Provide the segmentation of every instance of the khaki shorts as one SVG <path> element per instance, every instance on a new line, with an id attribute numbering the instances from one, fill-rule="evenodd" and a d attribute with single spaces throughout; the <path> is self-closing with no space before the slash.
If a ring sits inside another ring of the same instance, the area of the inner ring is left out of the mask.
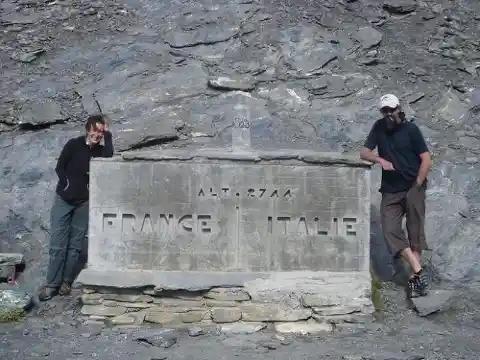
<path id="1" fill-rule="evenodd" d="M 422 250 L 428 250 L 425 234 L 425 199 L 426 185 L 423 186 L 414 186 L 408 191 L 396 193 L 382 193 L 381 208 L 380 208 L 383 232 L 386 242 L 395 258 L 398 257 L 403 249 L 409 248 L 421 254 Z M 408 240 L 402 228 L 402 223 L 404 215 L 406 218 L 406 225 L 408 236 Z"/>

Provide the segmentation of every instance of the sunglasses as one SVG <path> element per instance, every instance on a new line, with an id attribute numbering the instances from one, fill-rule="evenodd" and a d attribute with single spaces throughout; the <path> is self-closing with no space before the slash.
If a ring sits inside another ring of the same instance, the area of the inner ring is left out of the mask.
<path id="1" fill-rule="evenodd" d="M 383 107 L 385 108 L 381 108 L 380 111 L 382 114 L 389 115 L 393 114 L 398 108 L 399 107 L 394 108 L 388 107 Z"/>

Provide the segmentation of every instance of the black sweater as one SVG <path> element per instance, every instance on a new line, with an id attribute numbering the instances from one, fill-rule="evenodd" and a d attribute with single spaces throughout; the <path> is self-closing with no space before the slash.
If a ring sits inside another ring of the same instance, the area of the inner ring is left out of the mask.
<path id="1" fill-rule="evenodd" d="M 71 139 L 65 144 L 58 159 L 57 165 L 55 169 L 59 179 L 56 189 L 56 193 L 67 203 L 73 205 L 81 204 L 89 199 L 89 177 L 90 159 L 93 157 L 112 157 L 114 152 L 111 133 L 107 131 L 104 136 L 105 146 L 98 144 L 91 147 L 86 143 L 86 135 Z"/>

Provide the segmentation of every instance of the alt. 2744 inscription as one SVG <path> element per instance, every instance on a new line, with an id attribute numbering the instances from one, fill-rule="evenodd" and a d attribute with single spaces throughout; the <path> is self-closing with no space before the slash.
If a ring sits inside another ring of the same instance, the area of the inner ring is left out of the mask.
<path id="1" fill-rule="evenodd" d="M 103 213 L 102 228 L 104 232 L 113 231 L 120 232 L 125 235 L 132 234 L 142 234 L 157 237 L 162 237 L 166 235 L 183 234 L 209 235 L 221 232 L 220 224 L 227 219 L 214 219 L 211 214 L 189 214 L 179 215 L 168 213 L 151 213 L 142 214 L 120 213 L 122 214 Z M 264 226 L 256 230 L 278 235 L 293 235 L 298 234 L 310 236 L 356 236 L 355 226 L 357 219 L 353 217 L 332 218 L 330 223 L 322 222 L 319 217 L 293 216 L 266 216 Z M 241 217 L 237 206 L 236 228 L 240 227 Z"/>
<path id="2" fill-rule="evenodd" d="M 291 189 L 281 189 L 273 188 L 275 189 L 259 188 L 249 188 L 245 191 L 238 190 L 232 189 L 228 187 L 223 187 L 218 189 L 212 188 L 200 189 L 197 194 L 200 197 L 204 196 L 217 197 L 238 197 L 263 198 L 288 198 L 293 196 L 293 193 Z"/>

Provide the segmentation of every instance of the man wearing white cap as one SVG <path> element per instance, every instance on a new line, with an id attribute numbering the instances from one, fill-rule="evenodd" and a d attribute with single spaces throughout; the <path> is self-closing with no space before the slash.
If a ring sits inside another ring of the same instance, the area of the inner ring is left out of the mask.
<path id="1" fill-rule="evenodd" d="M 382 226 L 385 239 L 394 257 L 402 256 L 410 265 L 412 269 L 412 273 L 408 282 L 409 297 L 425 296 L 428 292 L 428 278 L 422 267 L 420 257 L 422 250 L 427 250 L 427 246 L 424 229 L 425 217 L 425 194 L 427 183 L 427 175 L 431 165 L 431 157 L 423 136 L 419 128 L 412 122 L 406 120 L 398 99 L 393 93 L 381 96 L 379 108 L 383 117 L 375 122 L 360 152 L 360 158 L 379 164 L 382 168 L 382 177 L 381 186 L 379 190 L 382 194 L 381 209 Z M 402 228 L 402 220 L 405 215 L 408 235 L 408 240 Z M 373 150 L 378 149 L 378 154 Z"/>

